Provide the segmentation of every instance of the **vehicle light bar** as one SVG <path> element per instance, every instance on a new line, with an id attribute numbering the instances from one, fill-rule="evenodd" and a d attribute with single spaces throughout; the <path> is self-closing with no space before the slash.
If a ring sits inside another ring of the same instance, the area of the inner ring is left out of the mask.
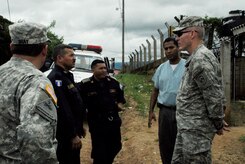
<path id="1" fill-rule="evenodd" d="M 93 51 L 100 54 L 102 51 L 102 47 L 97 45 L 87 45 L 72 43 L 67 44 L 72 47 L 73 47 L 74 50 L 82 50 Z"/>

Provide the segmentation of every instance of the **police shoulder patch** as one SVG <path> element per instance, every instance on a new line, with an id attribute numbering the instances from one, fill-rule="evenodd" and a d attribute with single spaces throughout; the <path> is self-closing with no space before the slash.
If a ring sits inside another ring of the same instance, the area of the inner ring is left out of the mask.
<path id="1" fill-rule="evenodd" d="M 118 83 L 118 81 L 115 77 L 111 76 L 107 76 L 108 81 L 117 81 Z"/>
<path id="2" fill-rule="evenodd" d="M 75 87 L 73 83 L 72 83 L 67 86 L 69 90 L 70 89 L 71 89 Z"/>
<path id="3" fill-rule="evenodd" d="M 86 78 L 82 80 L 82 83 L 86 83 L 91 81 L 91 79 L 90 78 Z"/>
<path id="4" fill-rule="evenodd" d="M 61 87 L 62 85 L 62 80 L 55 80 L 55 82 L 56 86 Z"/>
<path id="5" fill-rule="evenodd" d="M 110 89 L 109 92 L 112 93 L 116 93 L 117 92 L 116 89 Z"/>

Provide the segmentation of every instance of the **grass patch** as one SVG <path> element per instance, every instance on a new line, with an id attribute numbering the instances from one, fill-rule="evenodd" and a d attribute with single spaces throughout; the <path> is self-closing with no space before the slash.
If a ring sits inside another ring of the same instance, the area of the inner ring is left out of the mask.
<path id="1" fill-rule="evenodd" d="M 245 155 L 245 148 L 243 148 L 243 152 Z"/>
<path id="2" fill-rule="evenodd" d="M 123 138 L 124 141 L 128 141 L 130 139 L 126 137 Z"/>
<path id="3" fill-rule="evenodd" d="M 133 99 L 137 104 L 136 108 L 140 113 L 143 116 L 147 116 L 148 114 L 150 98 L 151 92 L 153 88 L 153 84 L 151 81 L 152 76 L 143 75 L 135 74 L 120 74 L 115 77 L 120 81 L 120 83 L 124 85 L 125 87 L 124 91 L 126 96 Z"/>
<path id="4" fill-rule="evenodd" d="M 245 143 L 245 135 L 243 135 L 239 137 L 239 141 L 243 143 Z M 243 152 L 245 155 L 245 148 L 244 146 L 242 150 Z"/>
<path id="5" fill-rule="evenodd" d="M 240 142 L 245 143 L 245 135 L 242 135 L 239 139 Z"/>

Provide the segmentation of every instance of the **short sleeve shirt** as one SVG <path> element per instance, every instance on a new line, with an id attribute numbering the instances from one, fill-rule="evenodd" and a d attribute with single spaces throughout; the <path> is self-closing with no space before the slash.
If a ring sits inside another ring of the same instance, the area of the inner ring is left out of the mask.
<path id="1" fill-rule="evenodd" d="M 185 67 L 185 60 L 183 59 L 181 59 L 176 68 L 173 70 L 171 66 L 169 61 L 167 61 L 159 66 L 156 71 L 153 77 L 152 76 L 152 80 L 154 83 L 154 87 L 158 89 L 159 89 L 159 94 L 157 100 L 157 102 L 163 104 L 167 106 L 175 106 L 176 104 L 176 99 L 177 93 L 180 83 L 182 77 L 184 73 Z"/>

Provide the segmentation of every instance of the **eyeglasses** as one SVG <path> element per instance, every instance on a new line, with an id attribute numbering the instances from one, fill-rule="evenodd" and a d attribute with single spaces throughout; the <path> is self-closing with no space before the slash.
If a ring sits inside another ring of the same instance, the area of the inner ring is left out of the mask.
<path id="1" fill-rule="evenodd" d="M 192 32 L 190 31 L 180 31 L 180 32 L 176 34 L 179 38 L 180 37 L 185 33 Z"/>

